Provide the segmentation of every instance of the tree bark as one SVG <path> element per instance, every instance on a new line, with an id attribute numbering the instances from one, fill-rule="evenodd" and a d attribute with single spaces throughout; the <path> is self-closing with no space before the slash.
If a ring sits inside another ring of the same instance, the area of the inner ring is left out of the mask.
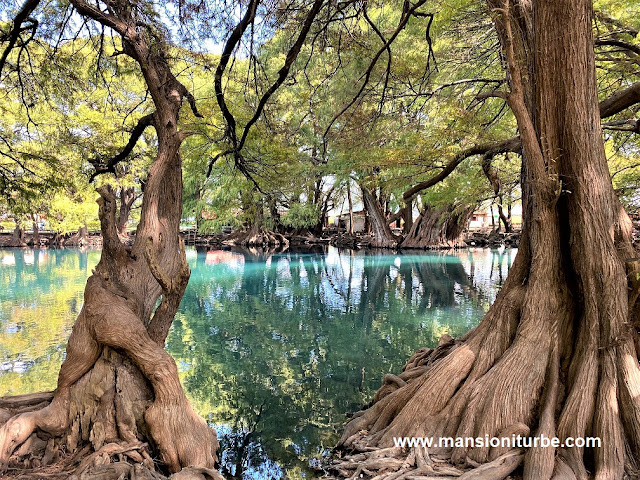
<path id="1" fill-rule="evenodd" d="M 192 472 L 213 472 L 218 444 L 215 433 L 192 409 L 181 386 L 175 362 L 164 349 L 164 342 L 188 281 L 190 274 L 179 232 L 182 204 L 182 175 L 179 149 L 185 135 L 178 130 L 178 118 L 183 99 L 189 97 L 185 87 L 173 76 L 157 38 L 140 28 L 128 2 L 111 2 L 108 14 L 81 0 L 71 0 L 72 4 L 80 15 L 97 21 L 121 35 L 124 52 L 138 63 L 156 109 L 152 117 L 158 140 L 156 157 L 150 169 L 144 192 L 140 220 L 133 245 L 127 248 L 119 238 L 116 223 L 116 195 L 107 185 L 99 189 L 99 214 L 103 239 L 103 248 L 100 261 L 87 281 L 84 294 L 84 305 L 73 327 L 52 401 L 44 408 L 26 411 L 10 418 L 0 429 L 0 465 L 4 466 L 31 452 L 29 447 L 15 449 L 35 434 L 49 435 L 52 453 L 62 450 L 84 452 L 87 444 L 96 452 L 80 464 L 75 473 L 96 475 L 113 467 L 108 465 L 110 456 L 125 455 L 153 470 L 155 457 L 160 460 L 163 471 L 176 472 L 185 467 L 192 467 Z M 48 463 L 55 457 L 53 453 L 42 458 Z"/>
<path id="2" fill-rule="evenodd" d="M 322 208 L 320 214 L 320 230 L 319 235 L 322 235 L 325 225 L 329 209 L 329 203 L 333 194 L 335 189 L 335 185 L 333 185 L 327 192 L 325 196 L 322 204 Z"/>
<path id="3" fill-rule="evenodd" d="M 372 246 L 379 248 L 396 248 L 398 244 L 398 240 L 392 233 L 385 215 L 380 204 L 371 191 L 365 187 L 361 186 L 364 207 L 367 213 L 373 236 Z"/>
<path id="4" fill-rule="evenodd" d="M 266 249 L 278 248 L 287 249 L 289 245 L 289 241 L 280 233 L 268 231 L 265 227 L 264 221 L 263 205 L 261 201 L 258 206 L 255 214 L 250 226 L 245 230 L 232 233 L 223 243 L 227 245 L 238 245 L 246 247 L 258 247 Z M 254 205 L 251 209 L 255 209 Z"/>
<path id="5" fill-rule="evenodd" d="M 119 208 L 116 227 L 121 238 L 126 239 L 128 235 L 127 232 L 127 228 L 133 204 L 136 200 L 135 187 L 121 187 L 119 194 Z"/>
<path id="6" fill-rule="evenodd" d="M 27 245 L 24 238 L 24 231 L 17 221 L 10 241 L 8 246 L 15 247 L 26 247 Z"/>
<path id="7" fill-rule="evenodd" d="M 403 234 L 408 235 L 412 229 L 414 223 L 413 218 L 413 202 L 410 200 L 407 204 L 402 210 L 402 218 L 404 222 L 403 225 Z"/>
<path id="8" fill-rule="evenodd" d="M 32 218 L 32 232 L 33 230 L 32 239 L 32 244 L 34 248 L 39 248 L 40 246 L 40 239 L 39 228 L 38 224 L 37 219 L 34 214 Z"/>
<path id="9" fill-rule="evenodd" d="M 64 246 L 85 246 L 87 243 L 88 230 L 87 225 L 79 228 L 77 232 L 66 240 L 64 242 Z"/>
<path id="10" fill-rule="evenodd" d="M 428 249 L 449 248 L 458 248 L 466 245 L 462 238 L 463 231 L 467 224 L 474 207 L 462 208 L 461 210 L 458 206 L 452 205 L 448 207 L 438 208 L 426 206 L 417 218 L 408 234 L 401 244 L 401 248 L 424 248 Z"/>
<path id="11" fill-rule="evenodd" d="M 357 414 L 346 428 L 339 446 L 360 450 L 359 464 L 369 471 L 385 457 L 401 457 L 399 462 L 386 462 L 385 467 L 423 472 L 441 469 L 416 449 L 406 459 L 398 449 L 379 450 L 392 445 L 395 436 L 466 437 L 557 436 L 561 441 L 590 435 L 601 438 L 601 448 L 530 447 L 523 459 L 494 475 L 507 450 L 481 445 L 429 450 L 429 454 L 440 453 L 456 464 L 486 464 L 477 478 L 504 478 L 523 461 L 524 480 L 559 478 L 611 480 L 637 476 L 636 461 L 640 452 L 640 367 L 634 344 L 639 335 L 630 325 L 629 305 L 633 309 L 638 295 L 629 297 L 625 263 L 636 254 L 630 243 L 631 223 L 614 194 L 604 152 L 598 108 L 592 34 L 592 6 L 590 0 L 541 0 L 533 3 L 534 13 L 524 20 L 532 25 L 534 36 L 521 35 L 522 7 L 532 4 L 520 1 L 515 7 L 509 0 L 490 2 L 509 70 L 510 92 L 503 94 L 515 114 L 524 149 L 522 182 L 524 223 L 520 247 L 510 273 L 494 304 L 478 326 L 458 340 L 445 339 L 436 349 L 421 349 L 409 360 L 400 374 L 386 377 L 370 408 Z M 512 45 L 524 38 L 536 39 L 526 50 Z"/>
<path id="12" fill-rule="evenodd" d="M 310 233 L 316 236 L 320 237 L 324 231 L 325 221 L 329 207 L 330 200 L 335 188 L 335 185 L 330 188 L 324 195 L 322 191 L 322 184 L 319 179 L 316 185 L 316 189 L 314 195 L 314 205 L 316 206 L 318 214 L 318 220 L 316 224 L 309 229 Z"/>
<path id="13" fill-rule="evenodd" d="M 353 235 L 354 233 L 354 225 L 353 204 L 352 202 L 350 180 L 348 180 L 347 185 L 347 194 L 349 213 L 349 227 L 348 231 L 349 235 Z"/>

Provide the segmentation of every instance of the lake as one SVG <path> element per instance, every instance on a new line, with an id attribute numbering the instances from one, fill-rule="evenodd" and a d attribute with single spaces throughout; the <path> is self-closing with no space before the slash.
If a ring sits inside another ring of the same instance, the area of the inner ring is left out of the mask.
<path id="1" fill-rule="evenodd" d="M 251 479 L 313 478 L 322 474 L 313 469 L 338 441 L 347 413 L 357 411 L 372 398 L 385 373 L 397 373 L 416 349 L 436 345 L 441 335 L 460 336 L 478 323 L 496 295 L 515 256 L 515 250 L 466 249 L 453 252 L 377 254 L 330 248 L 323 251 L 268 254 L 246 251 L 187 249 L 187 257 L 193 273 L 167 341 L 167 349 L 176 360 L 185 390 L 198 412 L 217 429 L 222 451 L 223 473 Z M 73 322 L 82 305 L 84 283 L 101 255 L 97 250 L 38 250 L 0 249 L 0 396 L 53 389 Z"/>

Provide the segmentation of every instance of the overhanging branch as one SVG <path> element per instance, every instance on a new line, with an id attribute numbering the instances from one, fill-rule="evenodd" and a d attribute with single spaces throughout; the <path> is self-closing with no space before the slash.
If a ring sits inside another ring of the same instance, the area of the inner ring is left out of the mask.
<path id="1" fill-rule="evenodd" d="M 422 191 L 438 183 L 448 177 L 463 160 L 475 155 L 495 155 L 499 153 L 512 152 L 517 153 L 521 151 L 522 147 L 519 135 L 497 143 L 472 147 L 461 152 L 448 163 L 439 174 L 425 181 L 418 183 L 403 194 L 403 199 L 406 203 Z M 600 114 L 603 119 L 614 115 L 635 104 L 640 103 L 640 82 L 636 82 L 627 88 L 615 93 L 606 99 L 600 102 Z M 603 124 L 603 129 L 640 133 L 640 120 L 624 120 Z M 479 95 L 478 98 L 498 97 L 502 99 L 506 92 L 495 91 Z"/>
<path id="2" fill-rule="evenodd" d="M 287 77 L 291 67 L 297 58 L 311 27 L 323 4 L 324 0 L 315 0 L 314 4 L 305 18 L 302 28 L 295 42 L 288 52 L 283 67 L 279 70 L 277 79 L 263 95 L 253 116 L 246 125 L 239 143 L 237 147 L 238 152 L 243 147 L 250 129 L 253 124 L 258 120 L 268 100 L 282 84 Z"/>
<path id="3" fill-rule="evenodd" d="M 600 102 L 600 115 L 602 119 L 612 116 L 635 104 L 640 103 L 640 82 L 636 82 L 630 86 L 613 94 L 606 99 Z"/>
<path id="4" fill-rule="evenodd" d="M 633 133 L 640 134 L 640 119 L 629 119 L 627 120 L 623 120 L 611 122 L 606 123 L 602 125 L 602 128 L 607 130 L 614 131 L 620 131 L 629 132 Z"/>
<path id="5" fill-rule="evenodd" d="M 145 129 L 149 126 L 153 125 L 155 113 L 151 113 L 140 118 L 137 124 L 132 131 L 128 142 L 121 152 L 110 159 L 105 163 L 99 158 L 89 160 L 92 165 L 94 166 L 95 170 L 91 176 L 90 181 L 94 180 L 96 176 L 106 173 L 115 173 L 115 166 L 129 156 Z"/>
<path id="6" fill-rule="evenodd" d="M 613 46 L 621 48 L 627 50 L 636 54 L 640 56 L 640 46 L 625 41 L 614 39 L 605 39 L 601 40 L 596 40 L 595 43 L 596 46 Z"/>
<path id="7" fill-rule="evenodd" d="M 240 41 L 249 24 L 251 24 L 255 18 L 259 0 L 251 0 L 244 16 L 232 32 L 226 43 L 215 72 L 214 85 L 215 94 L 217 102 L 227 126 L 227 134 L 234 148 L 237 148 L 237 144 L 236 123 L 235 118 L 227 106 L 222 88 L 222 78 L 233 52 Z"/>
<path id="8" fill-rule="evenodd" d="M 408 202 L 422 191 L 438 183 L 448 177 L 463 160 L 476 155 L 496 155 L 500 153 L 511 152 L 519 153 L 522 148 L 520 138 L 516 136 L 500 142 L 474 146 L 464 150 L 456 155 L 450 162 L 448 162 L 439 174 L 415 185 L 403 193 L 403 201 Z"/>
<path id="9" fill-rule="evenodd" d="M 40 0 L 26 0 L 22 7 L 15 17 L 10 31 L 8 37 L 8 44 L 3 51 L 2 55 L 0 58 L 0 74 L 1 74 L 7 59 L 11 51 L 16 45 L 22 31 L 24 31 L 23 23 L 29 20 L 33 24 L 25 29 L 37 28 L 37 20 L 29 18 L 40 2 Z"/>
<path id="10" fill-rule="evenodd" d="M 395 40 L 400 33 L 405 27 L 411 17 L 416 15 L 417 9 L 426 3 L 427 0 L 418 0 L 418 2 L 409 8 L 407 2 L 405 2 L 405 10 L 395 30 L 384 44 L 376 53 L 370 62 L 365 72 L 360 78 L 364 79 L 360 88 L 356 94 L 352 97 L 351 101 L 340 110 L 330 121 L 323 134 L 323 138 L 327 137 L 330 130 L 335 122 L 355 104 L 361 96 L 369 82 L 371 76 L 378 61 L 383 54 Z"/>

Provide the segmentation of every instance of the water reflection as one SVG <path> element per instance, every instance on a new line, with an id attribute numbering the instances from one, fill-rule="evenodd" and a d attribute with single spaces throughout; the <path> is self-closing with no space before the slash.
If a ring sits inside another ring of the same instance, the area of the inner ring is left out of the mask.
<path id="1" fill-rule="evenodd" d="M 347 412 L 355 411 L 370 399 L 385 373 L 398 371 L 417 347 L 436 344 L 441 334 L 461 335 L 477 322 L 495 296 L 500 277 L 505 279 L 512 252 L 471 251 L 417 255 L 373 255 L 330 249 L 326 255 L 290 252 L 270 255 L 245 252 L 200 251 L 191 255 L 193 274 L 168 344 L 169 351 L 180 363 L 183 381 L 200 412 L 217 423 L 224 423 L 222 443 L 225 447 L 223 473 L 248 478 L 297 478 L 315 475 L 308 466 L 334 446 Z"/>
<path id="2" fill-rule="evenodd" d="M 84 283 L 100 257 L 98 251 L 68 251 L 46 250 L 9 249 L 0 251 L 0 395 L 10 395 L 51 389 L 55 387 L 58 369 L 61 364 L 67 339 L 70 334 L 73 321 L 82 307 Z"/>
<path id="3" fill-rule="evenodd" d="M 514 251 L 466 250 L 454 253 L 406 254 L 391 255 L 341 251 L 331 248 L 326 252 L 289 252 L 276 254 L 242 251 L 187 251 L 193 273 L 166 346 L 177 361 L 184 387 L 199 412 L 217 427 L 223 449 L 221 468 L 226 475 L 247 478 L 298 478 L 318 476 L 310 467 L 335 444 L 347 412 L 354 411 L 369 400 L 386 372 L 397 372 L 416 348 L 434 345 L 443 333 L 459 336 L 475 325 L 492 301 L 511 264 Z M 0 250 L 0 395 L 53 388 L 71 325 L 81 306 L 84 282 L 99 258 L 99 252 L 71 250 L 54 251 Z"/>

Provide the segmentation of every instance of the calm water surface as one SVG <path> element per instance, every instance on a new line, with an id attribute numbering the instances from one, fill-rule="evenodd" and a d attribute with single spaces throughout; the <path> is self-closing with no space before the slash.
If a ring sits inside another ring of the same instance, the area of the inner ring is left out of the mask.
<path id="1" fill-rule="evenodd" d="M 515 250 L 466 250 L 450 253 L 375 255 L 329 248 L 328 252 L 267 254 L 244 252 L 187 250 L 192 277 L 167 341 L 167 349 L 177 361 L 182 381 L 197 411 L 216 426 L 221 443 L 224 474 L 247 478 L 312 478 L 320 475 L 311 468 L 336 444 L 347 413 L 355 411 L 370 400 L 385 373 L 398 372 L 415 349 L 435 345 L 442 334 L 461 335 L 477 324 L 495 296 L 515 255 Z M 82 305 L 84 283 L 99 259 L 99 250 L 0 250 L 0 396 L 53 389 L 72 324 Z"/>

